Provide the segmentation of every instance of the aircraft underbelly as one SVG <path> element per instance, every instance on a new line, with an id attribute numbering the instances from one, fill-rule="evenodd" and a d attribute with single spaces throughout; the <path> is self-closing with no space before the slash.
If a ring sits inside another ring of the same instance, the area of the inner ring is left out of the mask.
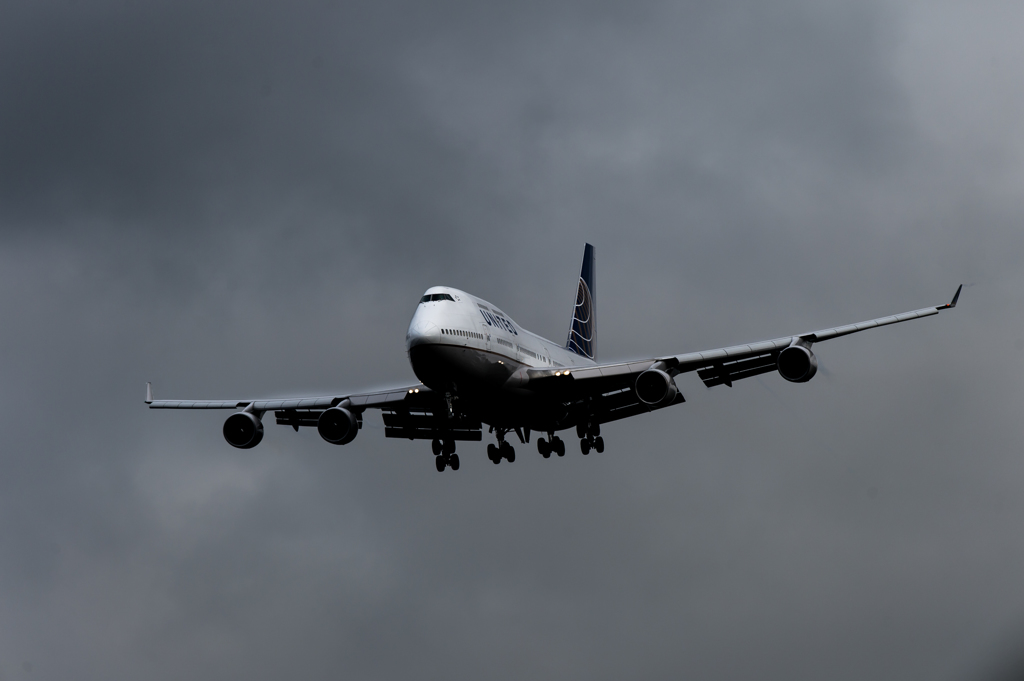
<path id="1" fill-rule="evenodd" d="M 409 350 L 410 362 L 415 374 L 422 382 L 433 390 L 443 392 L 456 388 L 460 392 L 467 390 L 474 392 L 499 390 L 519 365 L 504 357 L 479 349 L 460 345 L 435 343 L 415 346 Z"/>
<path id="2" fill-rule="evenodd" d="M 560 403 L 527 391 L 505 388 L 508 378 L 522 365 L 504 356 L 481 349 L 450 344 L 435 343 L 415 346 L 409 351 L 411 365 L 418 379 L 432 389 L 441 393 L 452 391 L 458 398 L 459 408 L 477 417 L 485 423 L 499 427 L 524 427 L 540 430 L 553 430 L 561 427 L 566 415 L 566 408 Z"/>

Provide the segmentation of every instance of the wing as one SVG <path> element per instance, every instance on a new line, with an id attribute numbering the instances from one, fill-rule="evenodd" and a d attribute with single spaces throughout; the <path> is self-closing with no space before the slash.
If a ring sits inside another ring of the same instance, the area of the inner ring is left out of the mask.
<path id="1" fill-rule="evenodd" d="M 358 427 L 362 429 L 362 412 L 368 409 L 380 409 L 383 413 L 386 437 L 414 439 L 482 440 L 481 423 L 459 412 L 457 408 L 449 409 L 445 397 L 420 384 L 402 388 L 354 394 L 301 398 L 229 400 L 153 400 L 151 385 L 147 384 L 147 405 L 152 409 L 228 409 L 252 412 L 261 418 L 265 412 L 274 411 L 276 424 L 292 426 L 297 432 L 299 427 L 316 427 L 324 410 L 340 406 L 352 412 L 357 419 Z"/>
<path id="2" fill-rule="evenodd" d="M 567 402 L 590 401 L 588 409 L 599 422 L 611 421 L 680 403 L 683 399 L 674 386 L 665 385 L 664 399 L 645 401 L 637 392 L 637 380 L 642 373 L 652 369 L 658 370 L 670 377 L 683 373 L 695 371 L 707 387 L 722 385 L 732 386 L 733 382 L 779 369 L 779 355 L 792 345 L 802 346 L 813 360 L 810 350 L 811 344 L 869 329 L 930 316 L 955 307 L 962 289 L 962 284 L 949 304 L 921 309 L 853 324 L 742 345 L 637 361 L 564 370 L 548 369 L 527 369 L 521 387 L 548 394 Z"/>
<path id="3" fill-rule="evenodd" d="M 382 408 L 405 400 L 407 396 L 430 391 L 425 386 L 419 385 L 367 393 L 303 398 L 228 400 L 152 400 L 151 384 L 147 384 L 147 395 L 146 404 L 152 409 L 248 409 L 259 412 L 286 410 L 322 410 L 334 407 L 347 400 L 357 409 Z"/>

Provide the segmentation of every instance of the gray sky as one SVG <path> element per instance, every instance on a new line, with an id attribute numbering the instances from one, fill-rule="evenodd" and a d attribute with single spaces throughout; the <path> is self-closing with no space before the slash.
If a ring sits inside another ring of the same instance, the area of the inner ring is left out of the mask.
<path id="1" fill-rule="evenodd" d="M 1021 3 L 809 1 L 672 3 L 246 2 L 85 3 L 13 0 L 0 27 L 0 679 L 669 679 L 1011 679 L 1024 668 L 1024 456 L 1024 273 L 1024 101 Z M 461 472 L 437 475 L 426 443 L 384 439 L 379 415 L 344 449 L 272 425 L 258 449 L 234 451 L 219 434 L 224 414 L 148 412 L 141 403 L 147 379 L 160 397 L 226 398 L 343 392 L 411 381 L 403 335 L 419 295 L 431 284 L 455 285 L 495 302 L 526 327 L 556 340 L 565 336 L 583 242 L 598 247 L 601 359 L 644 357 L 757 340 L 946 302 L 961 282 L 967 285 L 954 313 L 820 344 L 816 380 L 791 386 L 775 374 L 708 391 L 693 374 L 679 379 L 687 404 L 605 427 L 606 453 L 544 460 L 529 446 L 514 465 L 491 466 L 480 443 L 461 446 Z"/>

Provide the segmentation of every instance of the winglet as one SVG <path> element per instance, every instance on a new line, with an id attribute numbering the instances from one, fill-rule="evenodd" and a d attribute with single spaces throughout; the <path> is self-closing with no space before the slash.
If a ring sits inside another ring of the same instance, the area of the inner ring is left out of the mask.
<path id="1" fill-rule="evenodd" d="M 936 309 L 938 310 L 955 308 L 960 294 L 963 287 L 962 283 L 958 288 L 952 300 L 949 304 L 937 307 Z"/>
<path id="2" fill-rule="evenodd" d="M 151 382 L 147 382 L 146 395 L 145 404 L 150 404 L 153 402 Z"/>

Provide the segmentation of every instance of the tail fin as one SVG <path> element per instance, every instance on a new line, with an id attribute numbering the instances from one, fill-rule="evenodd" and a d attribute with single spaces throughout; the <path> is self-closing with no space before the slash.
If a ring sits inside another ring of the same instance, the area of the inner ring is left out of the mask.
<path id="1" fill-rule="evenodd" d="M 571 325 L 566 347 L 577 354 L 594 360 L 596 356 L 596 275 L 595 248 L 587 242 L 585 248 Z"/>

